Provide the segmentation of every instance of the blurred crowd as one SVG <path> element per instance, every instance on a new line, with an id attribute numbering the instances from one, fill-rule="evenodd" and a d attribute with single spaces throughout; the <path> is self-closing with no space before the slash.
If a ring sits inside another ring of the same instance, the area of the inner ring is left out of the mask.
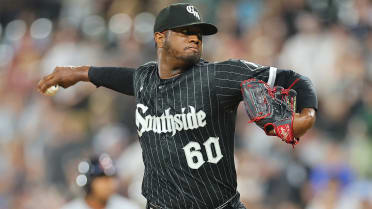
<path id="1" fill-rule="evenodd" d="M 140 194 L 143 166 L 134 119 L 135 102 L 133 97 L 123 95 L 104 88 L 97 88 L 89 83 L 80 83 L 70 89 L 62 89 L 53 97 L 46 97 L 39 94 L 35 88 L 39 79 L 52 71 L 58 65 L 130 66 L 135 67 L 157 58 L 152 33 L 155 14 L 174 0 L 1 0 L 0 7 L 0 209 L 57 209 L 72 199 L 81 196 L 81 190 L 75 183 L 78 162 L 94 154 L 107 152 L 115 161 L 119 171 L 119 182 L 118 193 L 143 207 L 146 201 Z M 248 209 L 372 209 L 372 1 L 368 0 L 195 0 L 187 1 L 197 6 L 204 20 L 215 23 L 219 29 L 218 35 L 203 38 L 204 46 L 203 57 L 210 61 L 220 61 L 232 58 L 243 59 L 260 64 L 293 70 L 309 77 L 313 82 L 318 93 L 319 105 L 315 127 L 306 134 L 295 148 L 284 144 L 277 138 L 267 136 L 253 124 L 249 124 L 243 108 L 239 106 L 236 130 L 236 161 L 238 177 L 238 189 Z"/>

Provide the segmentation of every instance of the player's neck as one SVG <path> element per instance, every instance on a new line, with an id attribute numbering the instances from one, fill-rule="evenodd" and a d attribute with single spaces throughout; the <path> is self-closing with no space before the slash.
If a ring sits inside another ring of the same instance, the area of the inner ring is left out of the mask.
<path id="1" fill-rule="evenodd" d="M 158 73 L 160 78 L 163 79 L 167 79 L 175 77 L 183 73 L 185 69 L 185 66 L 184 62 L 177 59 L 173 57 L 164 55 L 160 53 L 158 55 Z"/>

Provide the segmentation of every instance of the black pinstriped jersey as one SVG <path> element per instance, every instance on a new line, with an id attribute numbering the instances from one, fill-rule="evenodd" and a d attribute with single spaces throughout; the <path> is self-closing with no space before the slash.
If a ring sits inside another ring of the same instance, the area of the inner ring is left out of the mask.
<path id="1" fill-rule="evenodd" d="M 259 66 L 253 63 L 239 60 L 230 60 L 223 62 L 211 63 L 201 60 L 198 64 L 176 77 L 169 79 L 160 79 L 156 62 L 148 63 L 138 68 L 134 74 L 134 92 L 136 99 L 136 123 L 142 149 L 145 172 L 142 187 L 142 193 L 150 202 L 163 208 L 216 208 L 234 196 L 237 192 L 236 174 L 234 160 L 234 133 L 237 108 L 242 98 L 239 84 L 244 80 L 254 77 L 264 81 L 268 81 L 269 73 L 269 67 Z M 278 79 L 283 81 L 282 86 L 287 86 L 299 75 L 291 71 L 277 71 L 287 76 Z"/>

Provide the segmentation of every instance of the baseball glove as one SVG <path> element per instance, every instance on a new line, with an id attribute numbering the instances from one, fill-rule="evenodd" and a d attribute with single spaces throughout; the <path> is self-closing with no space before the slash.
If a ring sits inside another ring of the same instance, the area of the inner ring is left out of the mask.
<path id="1" fill-rule="evenodd" d="M 294 115 L 296 111 L 296 91 L 290 88 L 299 80 L 296 80 L 288 89 L 278 86 L 272 88 L 264 81 L 253 78 L 252 79 L 246 80 L 241 83 L 241 89 L 243 96 L 245 109 L 251 122 L 255 122 L 258 126 L 264 130 L 267 135 L 273 136 L 277 136 L 285 142 L 294 146 L 299 142 L 299 139 L 295 138 L 293 132 L 293 125 Z"/>

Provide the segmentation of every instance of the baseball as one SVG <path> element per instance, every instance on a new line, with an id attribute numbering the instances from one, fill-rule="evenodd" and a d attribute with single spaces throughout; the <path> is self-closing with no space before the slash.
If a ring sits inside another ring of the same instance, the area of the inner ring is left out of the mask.
<path id="1" fill-rule="evenodd" d="M 45 94 L 48 96 L 54 96 L 57 92 L 59 88 L 59 86 L 57 85 L 56 85 L 49 87 L 45 92 Z"/>

